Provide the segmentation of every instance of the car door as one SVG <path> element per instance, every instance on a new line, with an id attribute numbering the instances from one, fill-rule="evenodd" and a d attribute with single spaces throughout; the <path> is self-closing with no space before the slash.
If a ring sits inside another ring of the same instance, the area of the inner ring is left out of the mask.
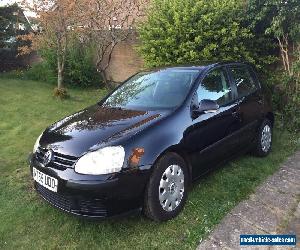
<path id="1" fill-rule="evenodd" d="M 193 168 L 193 179 L 213 168 L 218 162 L 234 153 L 238 144 L 238 139 L 233 136 L 240 128 L 240 122 L 235 115 L 237 110 L 238 104 L 234 102 L 234 95 L 226 71 L 223 67 L 219 67 L 208 72 L 199 85 L 197 90 L 194 95 L 191 105 L 198 105 L 201 100 L 206 99 L 216 101 L 220 107 L 216 112 L 210 113 L 204 113 L 193 119 L 192 125 L 185 133 L 184 137 L 185 141 Z"/>
<path id="2" fill-rule="evenodd" d="M 237 113 L 241 123 L 241 129 L 239 132 L 239 143 L 242 149 L 248 146 L 255 138 L 257 129 L 260 123 L 262 117 L 263 111 L 263 100 L 261 90 L 259 84 L 256 80 L 256 78 L 250 66 L 242 64 L 237 64 L 235 65 L 228 66 L 229 77 L 233 83 L 233 88 L 234 86 L 236 94 L 235 97 L 235 102 L 238 106 Z"/>

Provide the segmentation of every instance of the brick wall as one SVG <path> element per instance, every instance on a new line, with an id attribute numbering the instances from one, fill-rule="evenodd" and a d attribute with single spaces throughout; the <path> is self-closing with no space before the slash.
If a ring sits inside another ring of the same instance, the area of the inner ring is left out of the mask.
<path id="1" fill-rule="evenodd" d="M 117 45 L 113 51 L 111 61 L 109 66 L 106 71 L 108 79 L 116 82 L 120 82 L 125 80 L 129 77 L 142 69 L 144 64 L 142 59 L 137 53 L 134 47 L 138 44 L 137 39 L 132 38 Z"/>

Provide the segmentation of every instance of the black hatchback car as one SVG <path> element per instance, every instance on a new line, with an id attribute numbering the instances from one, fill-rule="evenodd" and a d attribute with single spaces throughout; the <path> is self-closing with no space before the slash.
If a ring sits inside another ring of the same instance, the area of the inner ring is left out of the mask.
<path id="1" fill-rule="evenodd" d="M 170 67 L 139 73 L 133 76 L 98 103 L 65 118 L 48 127 L 38 138 L 30 158 L 30 167 L 37 192 L 47 201 L 58 208 L 73 214 L 87 217 L 100 218 L 111 216 L 142 208 L 147 217 L 157 221 L 168 220 L 178 215 L 186 202 L 188 186 L 191 182 L 220 164 L 243 152 L 251 151 L 260 156 L 265 156 L 271 151 L 272 129 L 274 118 L 269 102 L 264 93 L 253 67 L 246 63 L 215 63 L 202 66 Z"/>

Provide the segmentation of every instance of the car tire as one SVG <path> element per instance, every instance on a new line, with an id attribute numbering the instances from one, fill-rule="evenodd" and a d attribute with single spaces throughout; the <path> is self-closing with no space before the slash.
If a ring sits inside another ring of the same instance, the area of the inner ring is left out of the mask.
<path id="1" fill-rule="evenodd" d="M 153 220 L 158 222 L 165 221 L 169 220 L 175 217 L 180 213 L 184 206 L 187 198 L 187 191 L 189 179 L 187 167 L 185 161 L 178 154 L 174 153 L 167 153 L 160 158 L 155 165 L 149 181 L 146 188 L 144 202 L 144 214 L 149 218 Z"/>
<path id="2" fill-rule="evenodd" d="M 259 128 L 256 141 L 255 143 L 255 147 L 253 151 L 254 154 L 259 157 L 263 157 L 267 156 L 270 152 L 272 147 L 272 135 L 273 137 L 272 123 L 269 119 L 265 119 Z"/>

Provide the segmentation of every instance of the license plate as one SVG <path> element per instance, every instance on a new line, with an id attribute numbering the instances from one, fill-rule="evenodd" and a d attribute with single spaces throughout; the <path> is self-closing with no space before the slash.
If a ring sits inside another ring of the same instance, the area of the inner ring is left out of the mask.
<path id="1" fill-rule="evenodd" d="M 58 180 L 52 177 L 45 174 L 33 167 L 33 179 L 41 185 L 46 188 L 54 192 L 57 192 Z"/>

